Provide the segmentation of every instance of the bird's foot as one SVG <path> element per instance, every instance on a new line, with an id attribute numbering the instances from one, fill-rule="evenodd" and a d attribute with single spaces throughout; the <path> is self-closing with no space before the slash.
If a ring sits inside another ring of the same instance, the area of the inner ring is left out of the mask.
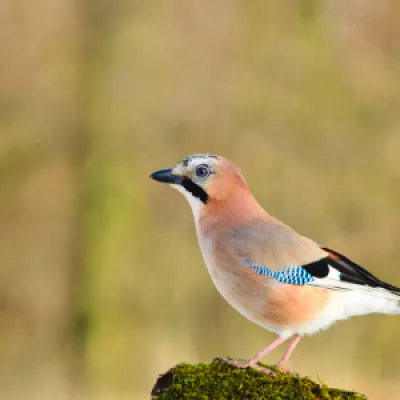
<path id="1" fill-rule="evenodd" d="M 252 368 L 267 375 L 276 375 L 276 373 L 270 369 L 262 366 L 251 360 L 239 360 L 228 358 L 218 357 L 213 359 L 213 361 L 218 361 L 223 362 L 227 364 L 235 366 L 238 368 Z"/>
<path id="2" fill-rule="evenodd" d="M 283 367 L 278 363 L 276 364 L 275 365 L 275 366 L 279 371 L 289 374 L 297 376 L 301 376 L 297 372 L 289 370 L 289 369 Z"/>

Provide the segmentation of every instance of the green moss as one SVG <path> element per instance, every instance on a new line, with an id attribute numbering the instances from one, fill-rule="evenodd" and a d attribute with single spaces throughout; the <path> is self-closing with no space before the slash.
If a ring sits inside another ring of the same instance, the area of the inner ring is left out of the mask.
<path id="1" fill-rule="evenodd" d="M 312 399 L 319 400 L 366 400 L 366 396 L 353 392 L 330 388 L 323 384 L 319 384 L 305 377 L 299 377 L 277 371 L 276 376 L 268 376 L 251 369 L 240 369 L 215 360 L 212 364 L 198 364 L 194 365 L 182 363 L 172 368 L 158 379 L 152 391 L 152 400 L 202 399 L 206 400 L 235 399 L 272 399 L 276 400 L 297 399 L 308 400 Z"/>

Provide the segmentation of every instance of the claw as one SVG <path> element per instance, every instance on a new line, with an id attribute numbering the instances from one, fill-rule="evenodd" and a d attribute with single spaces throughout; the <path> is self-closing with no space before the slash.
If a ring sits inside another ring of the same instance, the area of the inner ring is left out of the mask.
<path id="1" fill-rule="evenodd" d="M 270 369 L 262 366 L 249 360 L 237 360 L 228 358 L 218 357 L 217 357 L 212 360 L 215 361 L 219 361 L 227 364 L 232 365 L 238 368 L 251 368 L 267 375 L 276 375 L 276 373 Z"/>
<path id="2" fill-rule="evenodd" d="M 297 376 L 299 376 L 301 375 L 294 371 L 292 371 L 279 365 L 279 363 L 275 364 L 275 366 L 279 371 L 289 374 Z"/>

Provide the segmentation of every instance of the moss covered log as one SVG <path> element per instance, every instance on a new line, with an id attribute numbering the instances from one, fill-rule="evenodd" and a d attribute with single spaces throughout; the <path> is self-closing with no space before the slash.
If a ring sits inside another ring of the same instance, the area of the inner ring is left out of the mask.
<path id="1" fill-rule="evenodd" d="M 299 377 L 278 371 L 272 367 L 276 372 L 275 376 L 268 376 L 251 369 L 240 369 L 216 360 L 210 364 L 198 364 L 194 365 L 182 363 L 174 367 L 159 377 L 152 391 L 152 400 L 201 399 L 219 400 L 224 399 L 258 399 L 291 400 L 295 399 L 310 400 L 367 400 L 365 396 L 355 392 L 331 388 L 321 383 L 317 383 L 305 377 Z"/>

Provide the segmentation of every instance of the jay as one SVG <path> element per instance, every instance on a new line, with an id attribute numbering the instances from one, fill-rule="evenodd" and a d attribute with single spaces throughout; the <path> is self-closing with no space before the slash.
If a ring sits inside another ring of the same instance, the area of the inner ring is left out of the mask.
<path id="1" fill-rule="evenodd" d="M 250 367 L 266 373 L 273 372 L 257 364 L 263 357 L 285 341 L 290 340 L 287 349 L 276 365 L 280 369 L 284 370 L 283 366 L 302 336 L 315 333 L 332 325 L 335 321 L 372 313 L 400 314 L 400 289 L 382 281 L 360 266 L 336 251 L 319 245 L 314 241 L 301 235 L 265 211 L 254 198 L 240 171 L 228 159 L 212 154 L 196 154 L 187 157 L 172 168 L 155 172 L 150 176 L 154 180 L 171 185 L 185 196 L 191 207 L 194 216 L 198 240 L 203 257 L 212 281 L 222 296 L 240 313 L 251 321 L 268 330 L 277 334 L 278 338 L 259 353 L 247 361 L 221 358 L 224 362 L 243 368 Z"/>

